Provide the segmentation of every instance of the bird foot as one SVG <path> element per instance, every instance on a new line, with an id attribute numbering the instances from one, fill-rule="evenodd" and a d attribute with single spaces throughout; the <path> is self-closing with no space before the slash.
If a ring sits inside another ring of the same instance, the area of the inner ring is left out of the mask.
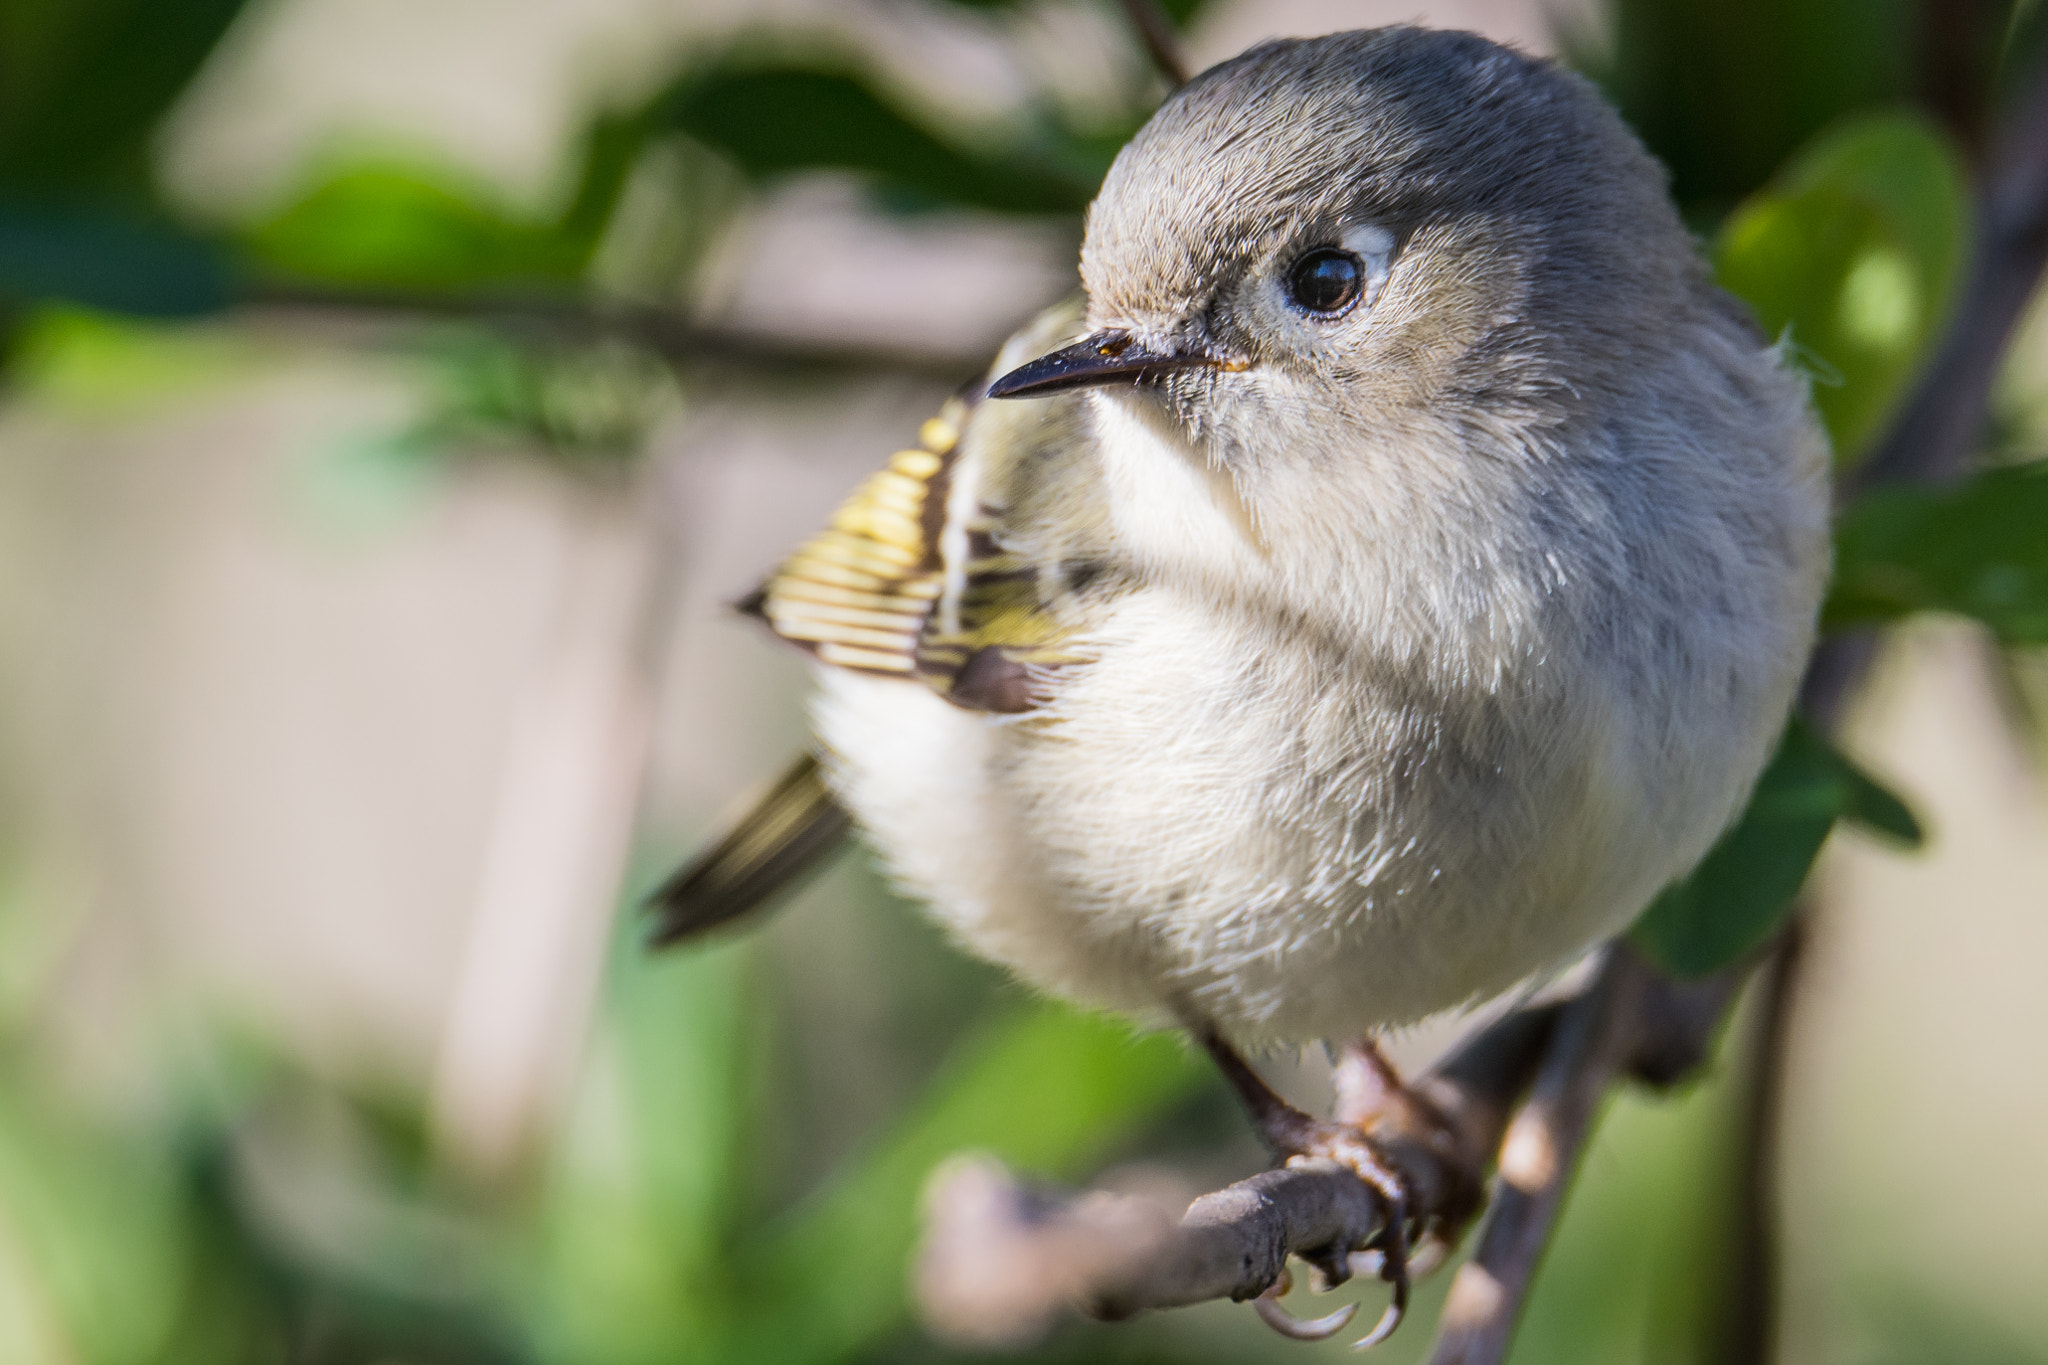
<path id="1" fill-rule="evenodd" d="M 1355 1345 L 1360 1351 L 1384 1341 L 1399 1325 L 1407 1309 L 1411 1280 L 1440 1266 L 1481 1201 L 1484 1155 L 1466 1156 L 1457 1129 L 1430 1099 L 1409 1088 L 1370 1042 L 1346 1047 L 1337 1067 L 1337 1117 L 1320 1120 L 1285 1102 L 1214 1031 L 1203 1034 L 1202 1041 L 1245 1105 L 1264 1143 L 1285 1164 L 1326 1161 L 1348 1168 L 1381 1199 L 1385 1212 L 1383 1230 L 1364 1247 L 1331 1247 L 1326 1254 L 1309 1258 L 1325 1290 L 1356 1276 L 1376 1277 L 1391 1285 L 1392 1299 L 1376 1327 Z M 1292 1339 L 1321 1340 L 1343 1330 L 1356 1310 L 1351 1307 L 1308 1322 L 1291 1317 L 1277 1302 L 1291 1289 L 1292 1278 L 1284 1269 L 1279 1279 L 1253 1305 L 1264 1323 Z M 1432 1191 L 1431 1216 L 1417 1220 L 1413 1183 L 1403 1169 L 1401 1154 L 1418 1143 L 1433 1149 L 1439 1160 L 1431 1165 L 1456 1173 L 1448 1190 Z"/>

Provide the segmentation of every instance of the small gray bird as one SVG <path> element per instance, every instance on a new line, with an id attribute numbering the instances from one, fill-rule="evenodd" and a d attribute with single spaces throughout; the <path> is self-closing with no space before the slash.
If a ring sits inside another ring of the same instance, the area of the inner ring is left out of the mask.
<path id="1" fill-rule="evenodd" d="M 1627 926 L 1658 890 L 1690 869 L 1738 812 L 1780 729 L 1809 648 L 1828 561 L 1826 451 L 1801 379 L 1709 277 L 1650 157 L 1586 81 L 1472 35 L 1402 27 L 1264 44 L 1202 74 L 1172 96 L 1116 160 L 1090 212 L 1080 266 L 1087 301 L 1053 310 L 1007 344 L 985 393 L 953 403 L 746 604 L 817 659 L 819 746 L 734 833 L 658 893 L 658 938 L 680 937 L 741 913 L 840 839 L 850 811 L 899 881 L 965 946 L 1056 994 L 1199 1032 L 1244 1089 L 1231 1045 L 1350 1043 L 1540 978 Z"/>

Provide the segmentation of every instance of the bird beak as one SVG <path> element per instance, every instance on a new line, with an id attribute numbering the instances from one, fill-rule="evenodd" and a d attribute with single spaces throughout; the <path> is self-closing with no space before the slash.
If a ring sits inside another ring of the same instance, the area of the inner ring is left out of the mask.
<path id="1" fill-rule="evenodd" d="M 1069 389 L 1139 380 L 1177 369 L 1203 366 L 1236 371 L 1247 367 L 1243 361 L 1225 361 L 1201 351 L 1158 351 L 1145 346 L 1121 329 L 1106 329 L 1013 370 L 994 381 L 986 391 L 991 398 L 1036 397 Z"/>

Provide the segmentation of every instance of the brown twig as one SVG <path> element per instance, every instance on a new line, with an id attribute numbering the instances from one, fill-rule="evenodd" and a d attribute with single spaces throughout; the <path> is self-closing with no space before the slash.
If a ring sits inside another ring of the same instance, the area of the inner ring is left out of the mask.
<path id="1" fill-rule="evenodd" d="M 941 1169 L 928 1194 L 927 1235 L 916 1275 L 916 1295 L 926 1323 L 941 1336 L 982 1345 L 1013 1345 L 1036 1337 L 1065 1310 L 1112 1318 L 1221 1298 L 1249 1300 L 1273 1285 L 1290 1255 L 1327 1264 L 1335 1247 L 1356 1247 L 1378 1235 L 1386 1213 L 1379 1196 L 1346 1167 L 1299 1161 L 1197 1199 L 1180 1216 L 1156 1199 L 1096 1192 L 1075 1198 L 1026 1187 L 990 1161 L 965 1160 Z M 1508 1194 L 1498 1199 L 1475 1264 L 1451 1290 L 1461 1335 L 1446 1336 L 1455 1358 L 1478 1363 L 1507 1338 L 1576 1162 L 1598 1097 L 1617 1073 L 1664 1085 L 1696 1069 L 1744 970 L 1689 984 L 1665 980 L 1624 944 L 1612 953 L 1593 987 L 1570 1002 L 1518 1010 L 1476 1034 L 1414 1087 L 1447 1118 L 1455 1140 L 1443 1148 L 1377 1133 L 1404 1173 L 1419 1221 L 1444 1213 L 1461 1220 L 1462 1161 L 1501 1146 Z"/>
<path id="2" fill-rule="evenodd" d="M 1742 1072 L 1744 1090 L 1734 1169 L 1726 1196 L 1733 1217 L 1725 1235 L 1733 1255 L 1712 1358 L 1721 1365 L 1763 1365 L 1773 1357 L 1779 1316 L 1778 1278 L 1780 1261 L 1776 1223 L 1779 1167 L 1777 1138 L 1784 1106 L 1786 1066 L 1800 973 L 1804 965 L 1810 910 L 1798 910 L 1762 970 L 1755 1019 Z"/>
<path id="3" fill-rule="evenodd" d="M 909 374 L 958 384 L 980 372 L 987 356 L 808 340 L 749 329 L 702 324 L 674 309 L 622 301 L 596 302 L 572 295 L 488 296 L 422 294 L 261 283 L 245 291 L 241 302 L 246 309 L 283 316 L 382 322 L 407 319 L 467 321 L 555 341 L 579 343 L 608 339 L 626 341 L 692 367 L 738 369 L 774 374 L 832 372 Z"/>
<path id="4" fill-rule="evenodd" d="M 1511 1336 L 1541 1252 L 1562 1204 L 1598 1103 L 1625 1059 L 1628 994 L 1638 989 L 1643 968 L 1632 953 L 1612 953 L 1597 982 L 1565 1010 L 1529 1096 L 1516 1115 L 1500 1148 L 1498 1180 L 1482 1238 L 1474 1257 L 1458 1270 L 1444 1307 L 1433 1365 L 1467 1365 L 1500 1359 Z"/>
<path id="5" fill-rule="evenodd" d="M 1548 1244 L 1604 1094 L 1615 1079 L 1626 1075 L 1662 1087 L 1692 1074 L 1707 1056 L 1718 1022 L 1748 974 L 1744 964 L 1698 982 L 1680 983 L 1663 976 L 1625 942 L 1614 947 L 1595 985 L 1571 1003 L 1556 1030 L 1529 1095 L 1509 1127 L 1499 1152 L 1496 1188 L 1480 1245 L 1452 1283 L 1431 1365 L 1493 1365 L 1504 1358 L 1543 1252 Z"/>
<path id="6" fill-rule="evenodd" d="M 1120 0 L 1125 15 L 1140 39 L 1153 64 L 1170 88 L 1177 88 L 1187 83 L 1190 74 L 1171 22 L 1156 0 Z"/>
<path id="7" fill-rule="evenodd" d="M 1965 471 L 1982 434 L 1999 365 L 2048 262 L 2048 60 L 2039 60 L 1997 139 L 1978 200 L 1976 229 L 1968 269 L 1945 335 L 1903 409 L 1853 481 L 1856 487 L 1882 482 L 1941 482 Z"/>
<path id="8" fill-rule="evenodd" d="M 1330 1162 L 1296 1162 L 1196 1199 L 1181 1215 L 1151 1199 L 1094 1193 L 1073 1199 L 1026 1188 L 990 1162 L 973 1161 L 942 1168 L 928 1193 L 927 1234 L 916 1277 L 917 1298 L 927 1324 L 943 1336 L 990 1346 L 1030 1340 L 1066 1310 L 1112 1319 L 1220 1298 L 1250 1300 L 1274 1284 L 1288 1258 L 1369 1243 L 1384 1227 L 1384 1201 L 1349 1169 Z M 1444 1113 L 1465 1144 L 1490 1152 L 1543 1056 L 1561 1010 L 1550 1006 L 1519 1011 L 1483 1031 L 1417 1085 Z M 1412 1215 L 1433 1214 L 1432 1191 L 1449 1197 L 1461 1184 L 1443 1165 L 1448 1154 L 1416 1144 L 1400 1149 L 1402 1168 L 1420 1197 Z"/>
<path id="9" fill-rule="evenodd" d="M 1026 1188 L 989 1162 L 949 1166 L 935 1180 L 928 1199 L 928 1233 L 916 1280 L 925 1321 L 943 1336 L 989 1345 L 1028 1341 L 1066 1309 L 1112 1319 L 1219 1298 L 1250 1299 L 1273 1285 L 1290 1255 L 1323 1264 L 1336 1248 L 1361 1246 L 1380 1233 L 1386 1212 L 1381 1199 L 1348 1169 L 1326 1162 L 1295 1162 L 1197 1199 L 1178 1217 L 1154 1200 L 1096 1193 L 1072 1199 Z M 1578 1156 L 1598 1098 L 1618 1072 L 1664 1083 L 1694 1069 L 1743 972 L 1688 985 L 1664 980 L 1625 944 L 1613 951 L 1594 985 L 1569 1003 L 1519 1010 L 1483 1030 L 1415 1086 L 1447 1118 L 1456 1140 L 1442 1147 L 1392 1136 L 1385 1143 L 1410 1188 L 1417 1221 L 1443 1214 L 1459 1220 L 1463 1153 L 1501 1150 L 1504 1183 L 1475 1263 L 1453 1286 L 1447 1360 L 1485 1362 L 1510 1330 Z"/>

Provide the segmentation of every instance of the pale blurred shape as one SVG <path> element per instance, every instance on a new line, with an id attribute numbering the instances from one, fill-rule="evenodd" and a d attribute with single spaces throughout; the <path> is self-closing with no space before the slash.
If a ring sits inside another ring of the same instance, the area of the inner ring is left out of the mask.
<path id="1" fill-rule="evenodd" d="M 1853 836 L 1838 837 L 1823 868 L 1825 904 L 1798 1028 L 1788 1114 L 1788 1224 L 1794 1253 L 1788 1295 L 1791 1359 L 1808 1359 L 1848 1319 L 1936 1304 L 2017 1330 L 2048 1350 L 2048 1305 L 2038 1291 L 2048 1256 L 2048 1171 L 2041 1159 L 2048 1122 L 2048 1071 L 2041 1065 L 2048 1018 L 2048 813 L 2040 778 L 1997 704 L 1981 637 L 1969 626 L 1928 624 L 1901 635 L 1857 713 L 1848 739 L 1853 753 L 1912 800 L 1931 834 L 1924 853 L 1904 856 Z"/>
<path id="2" fill-rule="evenodd" d="M 647 609 L 657 601 L 651 576 L 666 571 L 642 519 L 609 499 L 580 511 L 579 545 L 558 589 L 550 645 L 521 683 L 477 892 L 442 1031 L 429 1105 L 432 1126 L 443 1149 L 477 1174 L 509 1175 L 542 1137 L 579 1059 L 630 844 L 645 765 L 651 705 L 646 667 Z"/>
<path id="3" fill-rule="evenodd" d="M 1593 33 L 1606 9 L 1600 0 L 1266 0 L 1262 3 L 1219 4 L 1202 14 L 1189 45 L 1196 66 L 1213 64 L 1268 38 L 1316 35 L 1336 31 L 1410 22 L 1440 29 L 1466 29 L 1539 55 L 1555 54 L 1559 31 Z"/>
<path id="4" fill-rule="evenodd" d="M 707 270 L 703 307 L 709 318 L 781 335 L 832 343 L 852 337 L 905 352 L 970 357 L 991 354 L 1021 321 L 1077 287 L 1074 266 L 1077 243 L 1065 227 L 953 214 L 892 220 L 881 216 L 848 184 L 818 177 L 797 183 L 746 211 Z M 978 367 L 971 360 L 962 366 L 964 380 Z"/>

